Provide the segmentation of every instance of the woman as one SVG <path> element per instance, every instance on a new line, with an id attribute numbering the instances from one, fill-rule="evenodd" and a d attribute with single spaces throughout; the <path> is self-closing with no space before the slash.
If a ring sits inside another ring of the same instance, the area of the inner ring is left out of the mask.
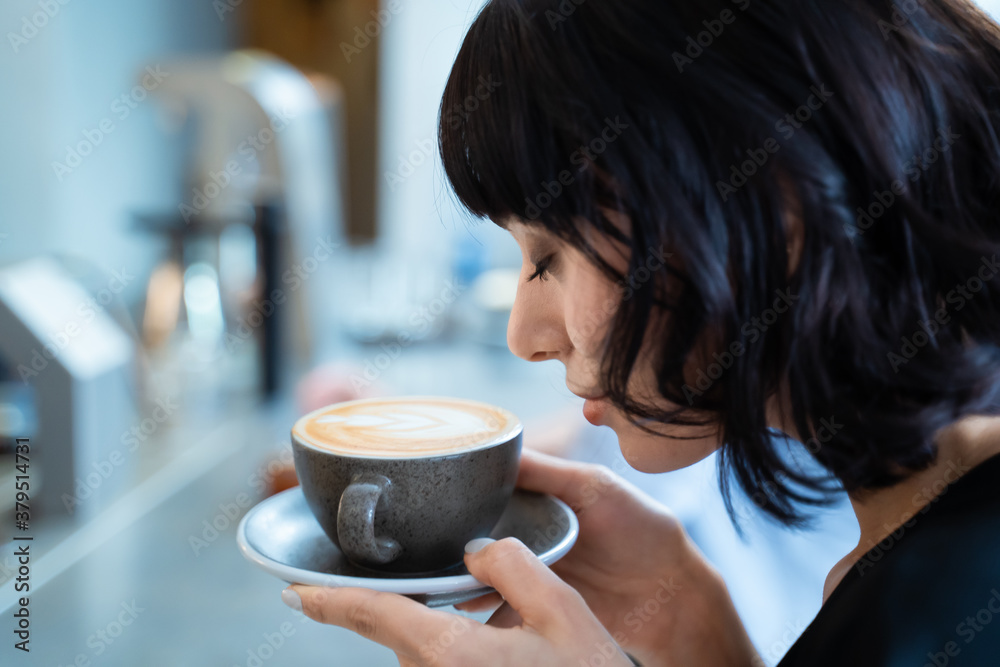
<path id="1" fill-rule="evenodd" d="M 590 422 L 613 428 L 628 464 L 645 472 L 676 470 L 718 451 L 726 499 L 738 486 L 775 520 L 798 526 L 838 488 L 848 491 L 861 528 L 860 544 L 829 573 L 820 612 L 780 665 L 1000 665 L 1000 495 L 992 483 L 1000 473 L 998 253 L 1000 242 L 1000 30 L 964 0 L 843 0 L 838 2 L 741 0 L 491 0 L 473 23 L 453 68 L 442 100 L 440 147 L 448 176 L 462 204 L 511 232 L 525 260 L 507 335 L 510 349 L 525 360 L 560 360 Z M 403 665 L 632 665 L 731 665 L 761 664 L 721 581 L 672 516 L 608 470 L 526 452 L 518 484 L 565 499 L 581 518 L 580 542 L 549 570 L 515 539 L 470 543 L 466 563 L 474 576 L 497 589 L 505 602 L 485 625 L 372 590 L 292 587 L 282 596 L 316 620 L 346 627 L 394 649 Z M 820 479 L 806 473 L 802 457 L 811 457 L 829 473 Z M 464 605 L 483 610 L 501 600 L 498 595 Z M 662 603 L 655 614 L 638 614 L 652 598 Z"/>

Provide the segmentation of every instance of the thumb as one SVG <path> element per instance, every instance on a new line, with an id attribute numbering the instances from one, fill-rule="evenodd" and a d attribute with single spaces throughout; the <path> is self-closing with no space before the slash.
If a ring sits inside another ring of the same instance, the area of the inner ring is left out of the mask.
<path id="1" fill-rule="evenodd" d="M 470 573 L 483 584 L 493 587 L 503 596 L 510 608 L 522 618 L 525 625 L 537 630 L 540 634 L 547 635 L 569 624 L 573 627 L 578 627 L 578 622 L 590 614 L 588 606 L 577 591 L 563 581 L 517 538 L 509 537 L 496 541 L 486 538 L 472 540 L 466 547 L 465 563 Z"/>

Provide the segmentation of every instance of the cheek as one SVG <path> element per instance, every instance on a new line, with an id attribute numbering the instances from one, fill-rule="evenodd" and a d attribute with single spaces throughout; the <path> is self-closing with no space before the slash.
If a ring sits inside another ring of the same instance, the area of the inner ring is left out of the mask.
<path id="1" fill-rule="evenodd" d="M 567 332 L 573 344 L 573 347 L 587 357 L 596 357 L 600 352 L 603 340 L 607 331 L 609 318 L 600 311 L 593 308 L 591 304 L 586 303 L 573 304 L 568 307 L 567 318 Z"/>
<path id="2" fill-rule="evenodd" d="M 598 355 L 621 297 L 621 291 L 601 275 L 596 275 L 588 271 L 578 271 L 574 283 L 574 287 L 566 296 L 566 324 L 567 332 L 575 348 L 588 357 L 594 357 Z"/>

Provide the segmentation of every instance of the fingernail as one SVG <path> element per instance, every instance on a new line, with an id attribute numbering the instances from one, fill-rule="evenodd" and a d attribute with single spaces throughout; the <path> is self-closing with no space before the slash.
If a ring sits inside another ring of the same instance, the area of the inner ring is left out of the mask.
<path id="1" fill-rule="evenodd" d="M 487 537 L 482 538 L 477 538 L 470 541 L 465 545 L 465 553 L 470 554 L 475 553 L 497 540 Z"/>
<path id="2" fill-rule="evenodd" d="M 302 611 L 302 602 L 301 598 L 297 592 L 290 588 L 287 588 L 282 591 L 281 596 L 282 601 L 289 607 L 300 612 Z"/>

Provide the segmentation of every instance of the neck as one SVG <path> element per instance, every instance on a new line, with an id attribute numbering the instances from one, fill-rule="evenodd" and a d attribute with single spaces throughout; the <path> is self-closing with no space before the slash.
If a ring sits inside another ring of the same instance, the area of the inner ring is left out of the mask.
<path id="1" fill-rule="evenodd" d="M 940 431 L 937 436 L 938 456 L 930 467 L 911 476 L 889 488 L 851 494 L 850 499 L 859 523 L 860 535 L 858 546 L 835 566 L 827 578 L 823 596 L 824 603 L 851 567 L 864 568 L 870 564 L 865 561 L 865 554 L 878 544 L 905 530 L 911 519 L 947 490 L 948 486 L 980 463 L 1000 452 L 1000 417 L 982 417 L 977 416 L 963 419 Z"/>

